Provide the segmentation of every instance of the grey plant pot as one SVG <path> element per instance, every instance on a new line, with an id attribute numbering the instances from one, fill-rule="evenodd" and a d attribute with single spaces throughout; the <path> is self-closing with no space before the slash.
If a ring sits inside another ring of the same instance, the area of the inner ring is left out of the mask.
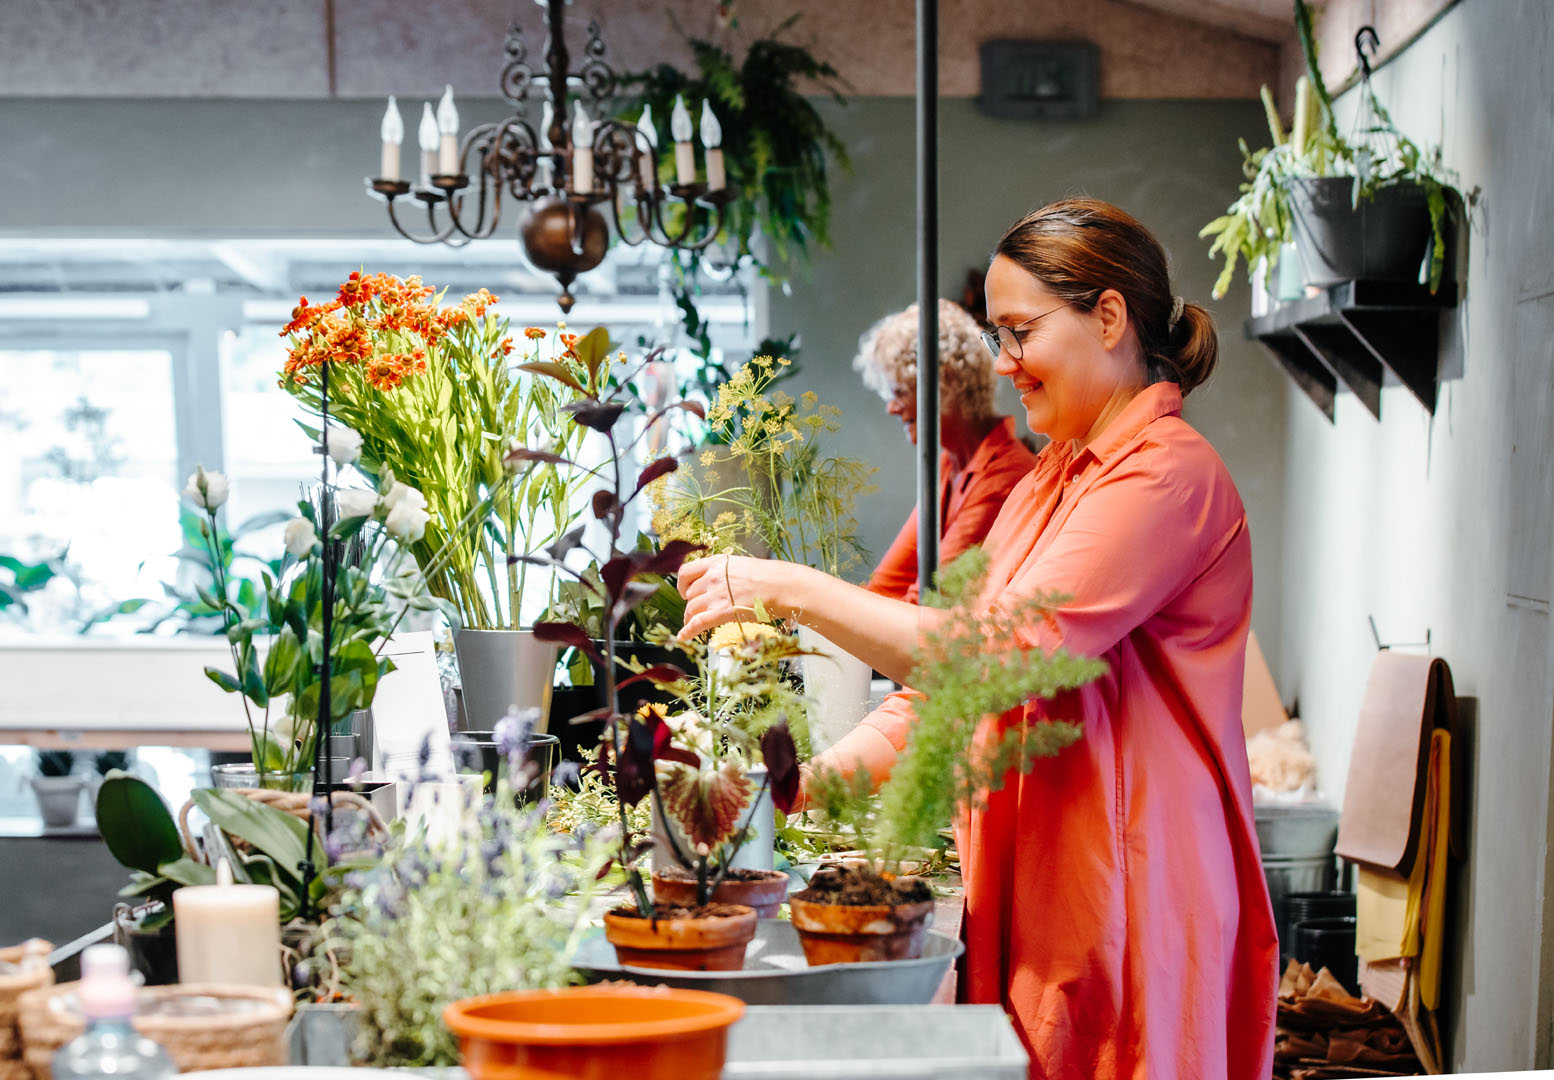
<path id="1" fill-rule="evenodd" d="M 1353 177 L 1325 177 L 1296 180 L 1291 185 L 1292 229 L 1306 284 L 1327 287 L 1351 280 L 1392 281 L 1416 281 L 1433 240 L 1428 204 L 1424 187 L 1410 182 L 1379 187 L 1372 198 L 1353 203 Z"/>
<path id="2" fill-rule="evenodd" d="M 75 825 L 78 821 L 80 809 L 80 796 L 87 783 L 87 778 L 72 775 L 61 777 L 33 777 L 30 781 L 45 828 L 63 828 Z"/>
<path id="3" fill-rule="evenodd" d="M 541 711 L 535 731 L 546 732 L 548 723 L 548 714 L 557 658 L 557 645 L 538 641 L 529 630 L 483 630 L 461 629 L 455 635 L 455 646 L 460 672 L 464 713 L 469 731 L 491 731 L 512 707 L 522 709 L 534 707 Z"/>

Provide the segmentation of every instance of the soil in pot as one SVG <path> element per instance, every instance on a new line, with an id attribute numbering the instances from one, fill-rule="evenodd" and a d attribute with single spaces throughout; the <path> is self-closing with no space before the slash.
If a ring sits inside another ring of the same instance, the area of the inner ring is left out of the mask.
<path id="1" fill-rule="evenodd" d="M 815 872 L 807 888 L 789 898 L 792 919 L 810 966 L 838 963 L 915 959 L 921 956 L 928 920 L 934 906 L 931 888 L 921 878 L 888 876 L 866 867 L 823 868 Z"/>
<path id="2" fill-rule="evenodd" d="M 606 938 L 615 948 L 619 964 L 641 967 L 702 971 L 742 970 L 746 948 L 755 935 L 757 917 L 754 909 L 741 905 L 715 903 L 699 908 L 660 907 L 651 919 L 632 908 L 619 908 L 604 915 Z"/>
<path id="3" fill-rule="evenodd" d="M 786 900 L 790 879 L 786 872 L 778 870 L 761 870 L 735 867 L 730 869 L 712 895 L 712 902 L 747 906 L 755 910 L 758 918 L 776 918 L 782 903 Z M 696 901 L 697 881 L 695 874 L 680 867 L 669 867 L 652 873 L 654 902 L 682 906 L 694 905 Z"/>

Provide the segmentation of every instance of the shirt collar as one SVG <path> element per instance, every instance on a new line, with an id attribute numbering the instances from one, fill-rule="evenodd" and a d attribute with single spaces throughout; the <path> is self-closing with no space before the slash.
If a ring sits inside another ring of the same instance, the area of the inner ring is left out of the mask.
<path id="1" fill-rule="evenodd" d="M 1161 417 L 1181 414 L 1182 397 L 1177 383 L 1165 381 L 1151 384 L 1138 393 L 1097 437 L 1091 441 L 1077 457 L 1089 454 L 1098 461 L 1105 461 L 1140 433 L 1148 425 Z"/>

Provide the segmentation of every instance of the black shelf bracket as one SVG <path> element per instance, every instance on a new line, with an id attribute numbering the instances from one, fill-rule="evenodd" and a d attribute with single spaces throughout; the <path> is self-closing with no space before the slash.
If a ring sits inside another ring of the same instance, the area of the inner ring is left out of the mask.
<path id="1" fill-rule="evenodd" d="M 1393 373 L 1433 415 L 1437 398 L 1441 312 L 1457 305 L 1457 288 L 1454 282 L 1443 282 L 1435 294 L 1413 283 L 1349 281 L 1324 290 L 1321 294 L 1287 304 L 1268 316 L 1247 320 L 1245 336 L 1261 343 L 1331 422 L 1339 388 L 1349 389 L 1373 416 L 1380 418 L 1381 388 L 1387 371 Z"/>

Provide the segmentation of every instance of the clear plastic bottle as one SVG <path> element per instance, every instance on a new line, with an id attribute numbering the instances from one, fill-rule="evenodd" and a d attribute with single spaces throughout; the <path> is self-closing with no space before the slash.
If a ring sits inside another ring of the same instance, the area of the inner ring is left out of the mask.
<path id="1" fill-rule="evenodd" d="M 86 1019 L 86 1031 L 56 1052 L 52 1065 L 54 1080 L 113 1077 L 117 1080 L 168 1080 L 178 1069 L 158 1044 L 135 1031 L 131 1023 L 135 1010 L 136 988 L 129 975 L 128 955 L 121 946 L 104 944 L 88 947 L 81 956 L 82 979 L 77 994 Z"/>

